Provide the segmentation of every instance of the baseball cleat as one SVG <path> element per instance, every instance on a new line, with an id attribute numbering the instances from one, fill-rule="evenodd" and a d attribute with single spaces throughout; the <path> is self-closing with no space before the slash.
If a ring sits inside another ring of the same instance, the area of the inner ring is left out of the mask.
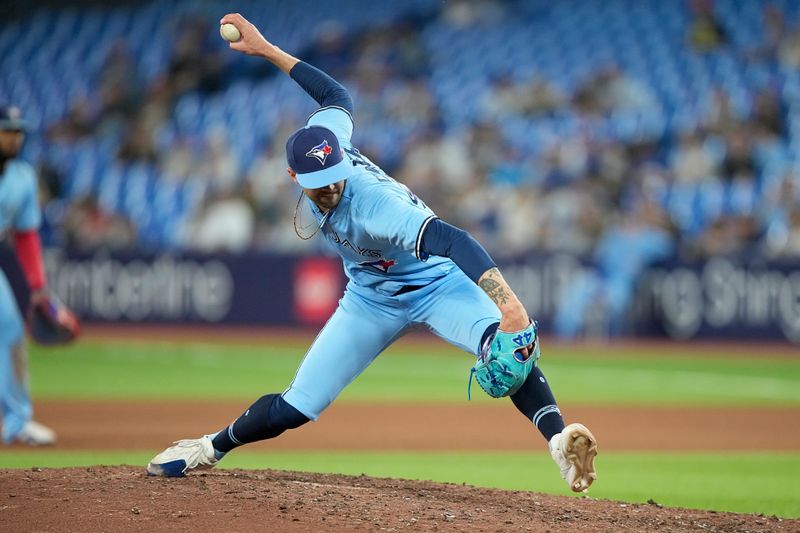
<path id="1" fill-rule="evenodd" d="M 147 473 L 151 476 L 176 477 L 184 477 L 188 471 L 196 469 L 210 469 L 218 463 L 209 435 L 196 439 L 188 439 L 176 441 L 173 445 L 154 457 L 147 465 Z"/>
<path id="2" fill-rule="evenodd" d="M 578 423 L 574 423 L 565 427 L 562 432 L 553 436 L 549 443 L 549 447 L 551 455 L 561 470 L 562 478 L 566 480 L 573 492 L 586 492 L 597 477 L 594 464 L 594 459 L 597 454 L 597 441 L 590 431 L 583 425 Z"/>
<path id="3" fill-rule="evenodd" d="M 22 428 L 11 440 L 12 443 L 18 443 L 30 446 L 45 446 L 55 444 L 56 440 L 56 435 L 54 431 L 47 427 L 32 420 L 26 423 Z"/>

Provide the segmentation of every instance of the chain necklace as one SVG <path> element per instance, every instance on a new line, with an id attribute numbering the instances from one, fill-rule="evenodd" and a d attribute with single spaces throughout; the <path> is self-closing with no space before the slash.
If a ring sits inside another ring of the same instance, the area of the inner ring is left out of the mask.
<path id="1" fill-rule="evenodd" d="M 329 210 L 325 212 L 318 224 L 309 224 L 298 228 L 298 217 L 301 204 L 305 193 L 301 191 L 294 211 L 293 220 L 293 224 L 296 235 L 303 240 L 309 240 L 315 236 L 321 229 L 325 223 L 332 210 Z M 305 235 L 306 231 L 310 228 L 316 226 L 310 235 Z"/>

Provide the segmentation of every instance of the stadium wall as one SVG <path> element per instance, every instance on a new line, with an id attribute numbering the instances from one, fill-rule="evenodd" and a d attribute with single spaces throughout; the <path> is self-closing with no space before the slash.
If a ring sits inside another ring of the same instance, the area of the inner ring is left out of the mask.
<path id="1" fill-rule="evenodd" d="M 337 258 L 256 253 L 207 255 L 171 253 L 81 253 L 50 249 L 44 254 L 50 287 L 87 323 L 101 323 L 284 326 L 322 324 L 334 309 L 347 281 Z M 719 258 L 691 264 L 673 260 L 647 269 L 633 290 L 632 303 L 618 324 L 609 324 L 610 315 L 602 304 L 608 291 L 601 273 L 579 258 L 561 254 L 540 254 L 499 261 L 503 273 L 530 312 L 539 321 L 544 331 L 553 331 L 559 309 L 567 304 L 568 292 L 589 278 L 598 280 L 588 295 L 584 331 L 593 334 L 614 334 L 682 339 L 703 338 L 750 338 L 783 339 L 800 344 L 800 261 L 780 262 L 749 261 L 745 258 Z M 22 276 L 10 250 L 0 248 L 0 264 L 24 306 L 26 295 Z"/>

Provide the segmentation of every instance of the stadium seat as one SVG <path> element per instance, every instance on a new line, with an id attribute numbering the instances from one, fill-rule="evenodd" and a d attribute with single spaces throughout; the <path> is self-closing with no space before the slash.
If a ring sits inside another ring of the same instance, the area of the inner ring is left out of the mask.
<path id="1" fill-rule="evenodd" d="M 479 22 L 481 39 L 475 40 L 475 27 L 458 27 L 437 16 L 438 0 L 411 0 L 390 5 L 366 0 L 343 0 L 325 17 L 345 24 L 354 32 L 412 15 L 429 17 L 419 30 L 430 65 L 430 84 L 446 129 L 460 130 L 482 118 L 481 97 L 491 89 L 490 75 L 509 71 L 522 80 L 543 77 L 569 95 L 601 68 L 616 63 L 628 76 L 649 87 L 656 101 L 643 112 L 617 112 L 591 122 L 579 121 L 572 111 L 552 117 L 514 117 L 500 125 L 505 139 L 516 149 L 534 155 L 575 134 L 581 128 L 590 127 L 593 135 L 631 142 L 638 139 L 674 139 L 679 133 L 697 128 L 707 116 L 711 92 L 720 86 L 728 92 L 737 114 L 750 113 L 754 92 L 765 87 L 776 87 L 787 106 L 788 139 L 758 149 L 759 181 L 747 186 L 734 184 L 721 201 L 717 183 L 709 182 L 692 191 L 676 185 L 667 195 L 669 212 L 687 232 L 723 209 L 749 213 L 759 203 L 763 192 L 800 163 L 800 71 L 771 62 L 751 62 L 744 53 L 763 42 L 762 0 L 717 0 L 713 11 L 728 31 L 731 46 L 701 55 L 685 45 L 691 15 L 688 5 L 679 2 L 612 0 L 589 2 L 580 0 L 513 2 L 513 14 L 494 22 Z M 65 172 L 68 195 L 75 197 L 95 191 L 105 206 L 132 214 L 148 208 L 165 217 L 174 209 L 178 214 L 164 227 L 157 227 L 155 216 L 140 228 L 142 240 L 175 243 L 180 241 L 163 233 L 178 227 L 206 192 L 196 184 L 179 186 L 153 168 L 129 167 L 113 160 L 120 141 L 118 134 L 94 140 L 95 148 L 80 143 L 67 147 L 45 142 L 45 130 L 64 117 L 77 98 L 94 94 L 109 47 L 123 37 L 136 60 L 137 74 L 148 85 L 165 73 L 174 47 L 174 23 L 186 16 L 216 17 L 221 5 L 179 1 L 88 7 L 38 7 L 24 24 L 0 24 L 0 71 L 16 74 L 0 77 L 0 100 L 20 104 L 33 128 L 22 155 L 34 159 L 47 158 Z M 217 93 L 189 92 L 178 97 L 171 115 L 155 136 L 167 150 L 181 137 L 201 139 L 215 128 L 224 127 L 244 168 L 250 164 L 283 116 L 304 116 L 314 105 L 288 78 L 278 76 L 240 77 Z M 305 15 L 318 5 L 310 0 L 299 0 L 274 11 L 261 2 L 247 2 L 247 12 L 287 49 L 305 52 L 319 21 Z M 355 141 L 367 141 L 390 162 L 399 159 L 403 145 L 414 132 L 412 121 L 381 116 L 374 123 L 358 123 Z M 791 22 L 799 18 L 800 4 L 793 0 L 772 0 Z M 247 74 L 247 59 L 224 53 L 232 71 Z M 719 160 L 722 151 L 711 138 L 707 147 Z M 222 52 L 226 45 L 211 34 L 208 39 Z"/>

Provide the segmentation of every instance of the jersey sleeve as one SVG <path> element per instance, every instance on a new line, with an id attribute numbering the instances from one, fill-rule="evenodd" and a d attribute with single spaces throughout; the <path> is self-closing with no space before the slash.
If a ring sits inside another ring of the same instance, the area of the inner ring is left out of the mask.
<path id="1" fill-rule="evenodd" d="M 33 169 L 30 165 L 26 164 L 19 169 L 21 170 L 17 178 L 22 189 L 21 202 L 14 221 L 14 228 L 19 231 L 25 231 L 38 229 L 41 223 L 41 212 L 38 200 L 37 182 L 35 173 Z"/>
<path id="2" fill-rule="evenodd" d="M 367 200 L 363 202 L 359 210 L 364 226 L 373 238 L 387 240 L 394 249 L 412 252 L 418 259 L 425 260 L 421 250 L 421 242 L 425 227 L 437 216 L 427 208 L 409 191 L 376 191 L 369 195 Z"/>
<path id="3" fill-rule="evenodd" d="M 332 131 L 336 136 L 340 143 L 347 146 L 351 145 L 350 141 L 353 133 L 354 124 L 351 116 L 349 112 L 343 108 L 338 106 L 327 106 L 319 109 L 310 116 L 307 122 L 307 126 L 322 126 Z"/>

